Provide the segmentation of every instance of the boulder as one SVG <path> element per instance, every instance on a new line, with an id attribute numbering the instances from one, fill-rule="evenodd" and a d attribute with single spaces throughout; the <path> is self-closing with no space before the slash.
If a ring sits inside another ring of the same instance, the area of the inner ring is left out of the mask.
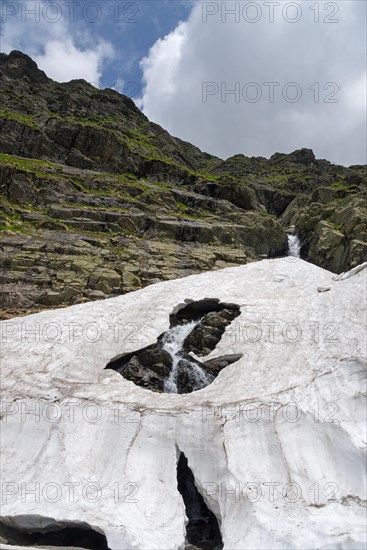
<path id="1" fill-rule="evenodd" d="M 224 309 L 220 311 L 208 313 L 202 317 L 200 324 L 195 327 L 190 335 L 185 340 L 183 346 L 185 350 L 194 352 L 195 354 L 203 356 L 208 355 L 215 348 L 222 336 L 226 327 L 239 315 L 239 311 L 237 307 L 232 309 Z"/>
<path id="2" fill-rule="evenodd" d="M 331 224 L 322 220 L 316 227 L 315 231 L 311 240 L 309 251 L 308 255 L 316 265 L 322 265 L 328 267 L 328 269 L 337 273 L 342 273 L 347 253 L 348 242 L 345 235 Z"/>
<path id="3" fill-rule="evenodd" d="M 282 216 L 284 225 L 294 225 L 298 234 L 302 241 L 302 257 L 324 268 L 340 273 L 349 269 L 366 260 L 367 224 L 367 210 L 365 206 L 366 202 L 364 198 L 352 194 L 343 198 L 344 192 L 329 189 L 325 192 L 319 188 L 315 192 L 312 198 L 298 197 L 290 204 Z M 320 202 L 313 202 L 317 197 Z"/>
<path id="4" fill-rule="evenodd" d="M 209 182 L 200 182 L 194 186 L 194 190 L 199 193 L 215 198 L 227 200 L 239 208 L 245 210 L 257 210 L 259 207 L 254 190 L 244 184 L 240 184 L 230 179 L 225 179 L 223 183 Z"/>

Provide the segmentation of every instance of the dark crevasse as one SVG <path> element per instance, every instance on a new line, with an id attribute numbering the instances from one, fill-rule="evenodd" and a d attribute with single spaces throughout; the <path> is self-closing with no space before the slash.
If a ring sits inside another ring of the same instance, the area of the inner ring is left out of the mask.
<path id="1" fill-rule="evenodd" d="M 54 526 L 50 525 L 47 529 L 39 530 L 24 529 L 11 526 L 0 520 L 0 540 L 8 545 L 36 547 L 52 547 L 85 549 L 90 550 L 109 550 L 108 547 L 106 536 L 96 531 L 85 524 L 65 523 L 63 528 L 56 524 Z"/>
<path id="2" fill-rule="evenodd" d="M 188 523 L 186 527 L 186 550 L 221 550 L 223 546 L 219 525 L 216 517 L 207 506 L 202 496 L 196 487 L 194 477 L 192 472 L 188 465 L 187 459 L 183 453 L 181 453 L 178 460 L 177 473 L 178 489 L 182 496 L 185 506 Z"/>

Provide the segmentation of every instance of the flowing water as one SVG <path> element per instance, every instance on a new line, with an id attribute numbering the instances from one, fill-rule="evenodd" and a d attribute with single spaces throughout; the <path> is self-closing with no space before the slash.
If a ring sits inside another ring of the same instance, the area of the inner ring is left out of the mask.
<path id="1" fill-rule="evenodd" d="M 200 366 L 195 363 L 191 363 L 192 367 L 192 374 L 195 382 L 194 391 L 205 387 L 211 383 L 214 379 L 214 377 L 203 370 Z"/>
<path id="2" fill-rule="evenodd" d="M 291 256 L 299 258 L 300 256 L 301 246 L 301 242 L 299 238 L 296 234 L 292 234 L 288 235 L 288 256 Z"/>
<path id="3" fill-rule="evenodd" d="M 182 358 L 182 347 L 184 342 L 187 337 L 200 322 L 200 319 L 183 325 L 178 325 L 167 331 L 162 341 L 163 349 L 170 354 L 172 362 L 172 368 L 169 377 L 165 380 L 164 387 L 164 393 L 177 393 L 177 384 L 178 366 L 179 362 Z M 194 382 L 194 390 L 202 388 L 206 386 L 212 382 L 213 378 L 207 373 L 197 364 L 188 360 L 187 365 L 191 368 L 191 372 Z"/>

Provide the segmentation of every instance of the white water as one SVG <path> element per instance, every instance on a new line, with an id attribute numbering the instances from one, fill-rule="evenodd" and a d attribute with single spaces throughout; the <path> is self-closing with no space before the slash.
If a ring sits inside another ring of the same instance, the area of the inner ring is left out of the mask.
<path id="1" fill-rule="evenodd" d="M 199 323 L 200 319 L 183 325 L 179 325 L 169 330 L 165 335 L 162 341 L 164 350 L 170 354 L 172 361 L 172 368 L 169 376 L 167 380 L 165 380 L 164 387 L 165 393 L 177 393 L 177 384 L 178 364 L 181 358 L 183 344 L 186 338 Z M 212 381 L 212 377 L 203 370 L 200 366 L 193 362 L 189 363 L 192 369 L 192 374 L 195 381 L 196 390 L 197 389 L 204 387 Z"/>
<path id="2" fill-rule="evenodd" d="M 200 389 L 207 386 L 208 385 L 213 381 L 214 377 L 206 372 L 200 366 L 195 363 L 191 363 L 192 367 L 192 373 L 194 377 L 196 384 L 195 389 Z"/>
<path id="3" fill-rule="evenodd" d="M 299 258 L 300 256 L 301 246 L 301 242 L 299 238 L 296 234 L 292 234 L 288 235 L 288 256 L 291 256 Z"/>

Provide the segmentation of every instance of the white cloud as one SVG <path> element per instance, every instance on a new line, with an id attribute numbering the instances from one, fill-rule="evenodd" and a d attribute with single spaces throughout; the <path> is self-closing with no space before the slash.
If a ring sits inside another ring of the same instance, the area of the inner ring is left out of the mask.
<path id="1" fill-rule="evenodd" d="M 200 2 L 194 6 L 188 21 L 179 23 L 174 31 L 156 42 L 141 63 L 145 84 L 142 101 L 146 115 L 172 133 L 224 158 L 236 154 L 269 156 L 277 151 L 288 152 L 301 147 L 313 148 L 317 156 L 344 164 L 362 163 L 366 161 L 365 55 L 363 46 L 365 38 L 365 3 L 358 0 L 310 3 L 300 0 L 292 3 L 284 2 L 274 8 L 274 23 L 269 22 L 269 9 L 264 2 L 249 3 L 261 9 L 246 12 L 249 19 L 260 15 L 259 22 L 251 23 L 244 20 L 242 11 L 236 24 L 234 15 L 227 15 L 221 10 L 240 6 L 243 10 L 244 2 Z M 295 103 L 285 101 L 282 92 L 292 98 L 298 89 L 291 86 L 283 88 L 289 82 L 296 82 L 303 96 Z M 215 83 L 211 89 L 213 93 L 203 102 L 202 92 L 204 82 Z M 292 4 L 301 8 L 301 17 L 297 23 L 286 22 L 282 14 L 289 19 L 300 15 L 291 7 L 281 11 Z M 269 101 L 270 89 L 266 82 L 279 82 L 279 86 L 274 87 L 274 102 Z M 263 95 L 257 103 L 246 101 L 246 90 L 248 99 L 256 92 Z M 203 22 L 203 9 L 218 11 Z M 315 22 L 316 14 L 310 6 L 319 7 L 319 23 Z M 232 89 L 237 89 L 237 96 L 224 93 Z M 326 19 L 339 19 L 338 23 L 325 23 Z M 256 82 L 258 86 L 245 87 L 250 82 Z M 337 14 L 335 6 L 340 8 Z"/>
<path id="2" fill-rule="evenodd" d="M 141 65 L 143 69 L 145 80 L 151 85 L 154 90 L 160 89 L 163 97 L 172 96 L 177 93 L 177 82 L 180 76 L 177 72 L 180 68 L 181 53 L 184 47 L 187 34 L 187 23 L 180 23 L 173 32 L 169 34 L 163 39 L 158 40 L 151 49 L 149 57 L 142 60 Z M 146 95 L 144 102 L 148 109 L 149 102 L 152 98 Z"/>
<path id="3" fill-rule="evenodd" d="M 8 16 L 6 21 L 3 25 L 1 33 L 1 51 L 7 53 L 15 49 L 23 51 L 32 57 L 37 63 L 40 69 L 44 70 L 50 78 L 62 82 L 74 79 L 84 79 L 97 86 L 99 85 L 102 72 L 103 63 L 114 56 L 114 49 L 110 43 L 102 39 L 98 39 L 76 18 L 72 21 L 66 16 L 68 12 L 61 13 L 62 17 L 56 22 L 51 22 L 44 17 L 45 11 L 41 8 L 48 3 L 43 0 L 39 1 L 27 0 L 27 15 L 20 8 L 16 14 Z M 39 15 L 37 21 L 35 16 L 31 16 L 32 10 Z"/>
<path id="4" fill-rule="evenodd" d="M 74 44 L 70 38 L 65 40 L 50 40 L 45 46 L 45 50 L 44 54 L 33 57 L 40 68 L 45 71 L 48 76 L 60 82 L 64 82 L 73 79 L 84 79 L 98 87 L 100 81 L 102 64 L 105 59 L 112 56 L 113 50 L 111 46 L 106 42 L 102 42 L 93 50 L 80 51 Z"/>

